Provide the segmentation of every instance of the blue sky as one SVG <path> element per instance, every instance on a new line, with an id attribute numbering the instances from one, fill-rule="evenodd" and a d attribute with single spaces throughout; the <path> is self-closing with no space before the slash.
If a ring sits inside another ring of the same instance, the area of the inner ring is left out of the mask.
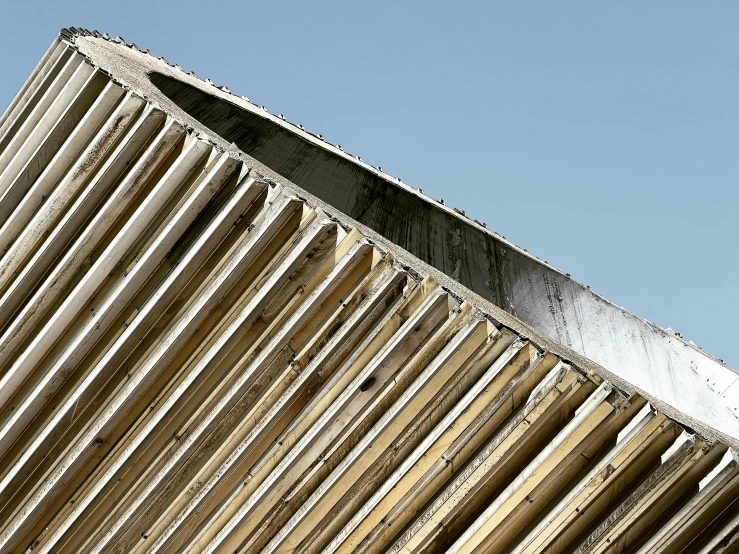
<path id="1" fill-rule="evenodd" d="M 12 2 L 1 0 L 4 23 L 0 43 L 0 104 L 5 107 L 62 26 L 81 26 L 119 35 L 261 104 L 390 172 L 475 218 L 629 310 L 676 331 L 737 369 L 736 337 L 739 332 L 739 29 L 739 4 L 732 2 L 478 2 L 192 2 L 99 2 Z"/>

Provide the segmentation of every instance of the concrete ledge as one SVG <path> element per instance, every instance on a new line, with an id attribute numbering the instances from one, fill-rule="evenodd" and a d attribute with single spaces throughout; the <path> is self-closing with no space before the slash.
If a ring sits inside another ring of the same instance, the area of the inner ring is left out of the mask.
<path id="1" fill-rule="evenodd" d="M 560 271 L 539 260 L 459 212 L 429 198 L 305 130 L 211 83 L 121 41 L 76 34 L 69 40 L 98 67 L 210 139 L 222 149 L 245 154 L 276 173 L 278 179 L 294 184 L 447 276 L 486 301 L 507 312 L 548 339 L 562 345 L 596 363 L 641 392 L 679 410 L 691 420 L 699 422 L 735 439 L 739 438 L 739 373 L 675 335 L 613 304 Z"/>

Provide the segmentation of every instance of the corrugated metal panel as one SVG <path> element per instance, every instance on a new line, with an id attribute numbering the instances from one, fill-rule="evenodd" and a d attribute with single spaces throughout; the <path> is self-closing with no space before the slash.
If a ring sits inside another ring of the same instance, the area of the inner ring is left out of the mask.
<path id="1" fill-rule="evenodd" d="M 91 66 L 60 42 L 54 44 L 2 120 L 0 233 L 0 549 L 4 552 L 516 552 L 725 552 L 737 547 L 739 467 L 728 447 L 701 437 L 609 383 L 541 349 L 412 268 L 400 264 L 378 244 L 280 186 L 270 182 Z"/>

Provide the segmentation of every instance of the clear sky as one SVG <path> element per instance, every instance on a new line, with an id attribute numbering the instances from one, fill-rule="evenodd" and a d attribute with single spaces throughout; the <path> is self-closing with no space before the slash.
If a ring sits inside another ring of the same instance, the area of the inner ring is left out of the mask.
<path id="1" fill-rule="evenodd" d="M 739 2 L 350 2 L 88 1 L 0 1 L 4 27 L 0 39 L 0 103 L 5 107 L 62 26 L 79 26 L 119 35 L 257 102 L 358 155 L 475 218 L 625 308 L 673 330 L 739 369 L 739 68 Z"/>

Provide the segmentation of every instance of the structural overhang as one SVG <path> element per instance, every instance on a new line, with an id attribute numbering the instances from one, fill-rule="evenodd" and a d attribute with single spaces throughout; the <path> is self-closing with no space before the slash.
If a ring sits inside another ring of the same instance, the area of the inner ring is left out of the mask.
<path id="1" fill-rule="evenodd" d="M 679 411 L 687 425 L 708 427 L 739 441 L 739 373 L 676 334 L 614 305 L 565 273 L 543 262 L 475 220 L 368 164 L 279 115 L 275 115 L 226 89 L 123 41 L 73 34 L 68 37 L 90 62 L 218 146 L 239 156 L 274 181 L 283 183 L 365 230 L 375 240 L 407 255 L 410 267 L 420 261 L 435 269 L 434 275 L 455 293 L 473 299 L 494 318 L 508 324 L 501 310 L 527 326 L 529 333 L 539 335 L 600 366 L 628 390 L 634 390 Z"/>
<path id="2" fill-rule="evenodd" d="M 44 552 L 350 552 L 722 552 L 739 547 L 738 373 L 681 338 L 618 307 L 480 224 L 257 105 L 121 40 L 81 29 L 64 29 L 0 120 L 0 550 Z"/>

